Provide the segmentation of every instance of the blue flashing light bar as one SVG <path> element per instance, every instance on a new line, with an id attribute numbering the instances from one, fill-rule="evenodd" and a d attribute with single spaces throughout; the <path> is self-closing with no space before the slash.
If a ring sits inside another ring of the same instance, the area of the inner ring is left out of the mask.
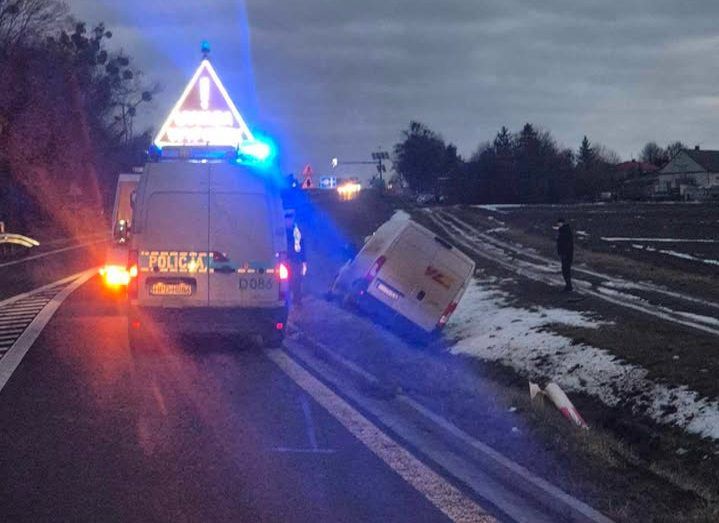
<path id="1" fill-rule="evenodd" d="M 259 162 L 266 162 L 273 154 L 273 149 L 271 145 L 265 142 L 259 141 L 251 141 L 240 144 L 238 151 L 239 155 L 254 159 Z"/>
<path id="2" fill-rule="evenodd" d="M 161 148 L 154 145 L 150 147 L 148 152 L 150 159 L 155 161 L 162 160 L 207 160 L 236 162 L 268 166 L 272 163 L 276 155 L 276 149 L 272 143 L 268 141 L 253 140 L 241 143 L 237 148 L 224 146 L 166 146 Z"/>

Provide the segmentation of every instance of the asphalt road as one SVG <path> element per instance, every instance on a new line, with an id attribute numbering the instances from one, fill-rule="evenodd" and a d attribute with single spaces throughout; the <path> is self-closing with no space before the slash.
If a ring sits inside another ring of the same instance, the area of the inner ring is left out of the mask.
<path id="1" fill-rule="evenodd" d="M 97 278 L 77 290 L 58 311 L 0 393 L 0 521 L 410 521 L 444 521 L 447 517 L 373 453 L 281 370 L 260 348 L 219 338 L 171 340 L 158 339 L 151 350 L 132 352 L 128 346 L 126 319 L 120 306 L 103 296 Z"/>

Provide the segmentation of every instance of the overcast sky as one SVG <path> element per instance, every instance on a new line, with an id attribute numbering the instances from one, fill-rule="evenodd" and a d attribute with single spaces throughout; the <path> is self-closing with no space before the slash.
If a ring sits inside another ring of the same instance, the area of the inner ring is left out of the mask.
<path id="1" fill-rule="evenodd" d="M 379 146 L 390 149 L 411 119 L 420 120 L 458 146 L 462 155 L 469 157 L 479 143 L 491 139 L 503 124 L 516 131 L 526 120 L 551 131 L 560 144 L 576 149 L 583 135 L 618 152 L 625 160 L 636 156 L 644 143 L 652 139 L 663 145 L 676 139 L 708 148 L 717 146 L 719 74 L 719 2 L 606 0 L 594 2 L 578 0 L 525 1 L 509 0 L 362 0 L 275 0 L 68 0 L 74 15 L 91 23 L 104 21 L 114 33 L 113 44 L 129 53 L 150 82 L 159 82 L 163 89 L 141 123 L 159 127 L 200 61 L 199 44 L 205 38 L 212 42 L 212 61 L 251 129 L 260 129 L 278 138 L 289 169 L 298 170 L 308 162 L 319 172 L 326 171 L 333 156 L 348 160 L 366 159 Z"/>

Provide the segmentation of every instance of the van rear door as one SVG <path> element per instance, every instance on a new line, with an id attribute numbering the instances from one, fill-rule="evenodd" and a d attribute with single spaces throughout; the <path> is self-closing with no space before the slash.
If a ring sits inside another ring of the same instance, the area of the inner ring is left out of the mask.
<path id="1" fill-rule="evenodd" d="M 151 184 L 147 184 L 148 189 L 142 205 L 143 211 L 142 226 L 137 236 L 139 274 L 138 279 L 138 297 L 142 305 L 173 307 L 199 307 L 208 305 L 208 271 L 209 267 L 208 246 L 209 186 L 207 178 L 207 167 L 203 165 L 180 162 L 161 166 L 172 172 L 155 174 Z"/>
<path id="2" fill-rule="evenodd" d="M 442 239 L 435 237 L 437 247 L 431 262 L 425 269 L 421 289 L 425 294 L 421 302 L 421 306 L 424 312 L 423 319 L 426 323 L 422 326 L 428 330 L 437 327 L 439 320 L 445 313 L 451 314 L 467 280 L 473 270 L 473 264 L 454 248 Z M 454 303 L 452 310 L 447 308 Z"/>
<path id="3" fill-rule="evenodd" d="M 273 228 L 275 224 L 271 199 L 264 188 L 264 182 L 254 179 L 258 174 L 238 166 L 211 164 L 211 178 L 209 236 L 209 249 L 211 253 L 211 266 L 209 278 L 210 297 L 209 304 L 215 307 L 260 307 L 277 306 L 280 293 L 275 273 L 276 257 L 275 237 Z"/>
<path id="4" fill-rule="evenodd" d="M 437 325 L 439 319 L 460 290 L 466 279 L 463 261 L 452 247 L 429 231 L 411 221 L 400 233 L 398 239 L 386 252 L 386 261 L 370 289 L 372 295 L 427 331 L 432 331 Z"/>
<path id="5" fill-rule="evenodd" d="M 369 292 L 376 298 L 415 323 L 422 325 L 423 308 L 421 301 L 417 299 L 417 295 L 421 290 L 421 286 L 426 268 L 431 262 L 437 247 L 432 242 L 428 242 L 425 234 L 411 222 L 404 226 L 395 242 L 386 250 L 384 263 L 379 273 L 369 288 Z"/>

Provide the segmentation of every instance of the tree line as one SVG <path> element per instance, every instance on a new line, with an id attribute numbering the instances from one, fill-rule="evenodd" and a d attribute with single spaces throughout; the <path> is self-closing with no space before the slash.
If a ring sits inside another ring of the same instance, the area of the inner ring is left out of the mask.
<path id="1" fill-rule="evenodd" d="M 149 133 L 135 133 L 134 122 L 138 107 L 151 101 L 158 87 L 148 86 L 127 54 L 107 49 L 113 33 L 102 24 L 92 27 L 72 17 L 64 3 L 58 0 L 0 0 L 0 219 L 14 232 L 29 232 L 39 227 L 54 227 L 68 232 L 105 226 L 102 216 L 112 200 L 117 173 L 142 162 L 143 154 L 150 142 Z"/>
<path id="2" fill-rule="evenodd" d="M 465 161 L 458 153 L 455 145 L 445 142 L 442 136 L 421 123 L 414 121 L 401 134 L 401 140 L 394 146 L 393 165 L 397 177 L 416 193 L 432 193 L 460 203 L 553 203 L 582 200 L 595 200 L 605 193 L 617 193 L 628 176 L 640 175 L 649 165 L 660 167 L 685 146 L 679 141 L 662 148 L 654 142 L 647 143 L 642 150 L 636 168 L 618 170 L 621 159 L 617 153 L 600 144 L 593 144 L 585 135 L 576 150 L 560 147 L 550 133 L 527 122 L 519 131 L 513 132 L 503 125 L 491 142 L 482 143 L 471 157 Z"/>

